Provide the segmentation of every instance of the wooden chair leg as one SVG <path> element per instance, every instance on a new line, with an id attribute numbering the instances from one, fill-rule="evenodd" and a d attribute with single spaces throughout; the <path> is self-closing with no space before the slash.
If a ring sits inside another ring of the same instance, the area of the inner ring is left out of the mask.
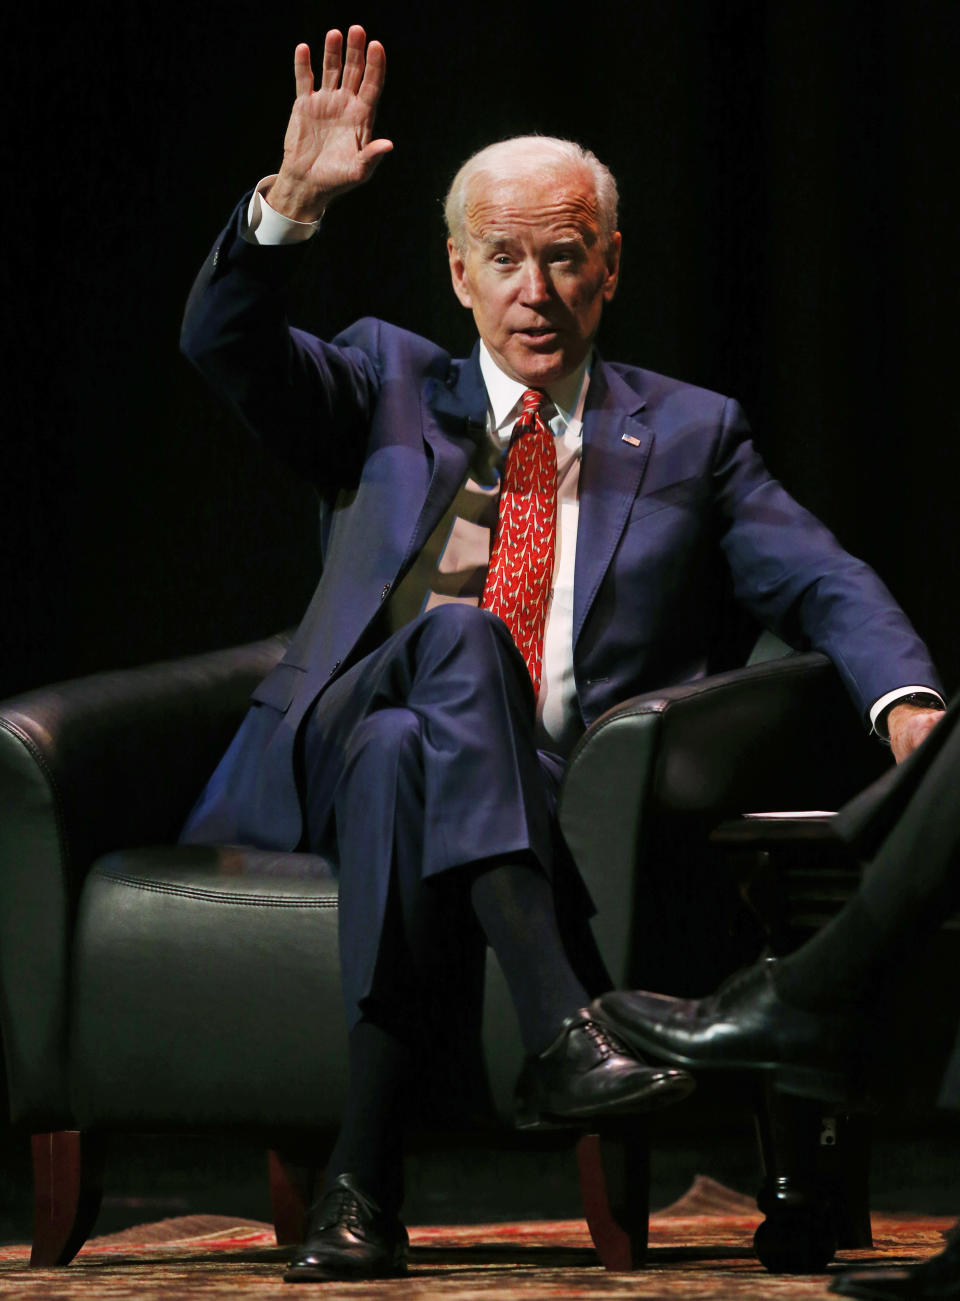
<path id="1" fill-rule="evenodd" d="M 767 1087 L 758 1100 L 757 1121 L 765 1178 L 757 1203 L 768 1219 L 759 1228 L 754 1242 L 761 1261 L 774 1272 L 817 1272 L 826 1266 L 836 1248 L 868 1248 L 873 1245 L 869 1206 L 870 1121 L 868 1115 L 839 1113 L 827 1104 L 777 1094 Z"/>
<path id="2" fill-rule="evenodd" d="M 828 1186 L 823 1177 L 819 1148 L 823 1135 L 823 1105 L 815 1101 L 776 1093 L 769 1085 L 761 1085 L 756 1110 L 758 1135 L 765 1176 L 757 1198 L 758 1207 L 767 1217 L 757 1230 L 753 1241 L 758 1258 L 773 1273 L 816 1273 L 824 1271 L 837 1247 L 837 1234 Z"/>
<path id="3" fill-rule="evenodd" d="M 32 1153 L 34 1196 L 34 1230 L 30 1264 L 34 1267 L 66 1266 L 72 1260 L 87 1239 L 96 1219 L 101 1202 L 104 1147 L 100 1137 L 77 1131 L 58 1131 L 32 1135 Z"/>
<path id="4" fill-rule="evenodd" d="M 584 1135 L 578 1142 L 577 1155 L 581 1196 L 586 1220 L 601 1263 L 609 1271 L 629 1271 L 639 1268 L 645 1262 L 648 1240 L 649 1200 L 649 1129 L 644 1121 L 633 1121 L 596 1133 Z"/>
<path id="5" fill-rule="evenodd" d="M 272 1148 L 268 1153 L 268 1168 L 273 1222 L 278 1246 L 293 1246 L 304 1242 L 307 1216 L 311 1204 L 316 1171 L 314 1166 L 303 1164 Z"/>

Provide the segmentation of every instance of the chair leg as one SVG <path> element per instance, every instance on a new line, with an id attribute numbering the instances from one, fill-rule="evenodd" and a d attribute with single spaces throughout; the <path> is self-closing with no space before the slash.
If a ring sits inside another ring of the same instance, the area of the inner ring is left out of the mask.
<path id="1" fill-rule="evenodd" d="M 307 1216 L 312 1199 L 316 1171 L 314 1165 L 305 1165 L 272 1148 L 268 1153 L 268 1168 L 273 1222 L 278 1246 L 293 1246 L 304 1242 Z"/>
<path id="2" fill-rule="evenodd" d="M 766 1086 L 757 1104 L 757 1123 L 765 1177 L 757 1202 L 767 1217 L 754 1238 L 758 1255 L 767 1268 L 776 1272 L 815 1272 L 825 1267 L 836 1248 L 868 1248 L 873 1245 L 869 1206 L 870 1121 L 868 1115 L 839 1113 L 827 1104 L 778 1094 Z"/>
<path id="3" fill-rule="evenodd" d="M 756 1201 L 767 1217 L 755 1232 L 754 1245 L 760 1260 L 770 1272 L 787 1273 L 823 1272 L 836 1250 L 841 1227 L 846 1236 L 855 1231 L 862 1234 L 862 1224 L 851 1230 L 849 1215 L 844 1223 L 845 1206 L 836 1197 L 844 1188 L 837 1175 L 836 1143 L 839 1132 L 835 1116 L 827 1114 L 830 1109 L 820 1102 L 776 1093 L 769 1085 L 761 1086 L 757 1107 L 757 1126 L 765 1177 Z"/>
<path id="4" fill-rule="evenodd" d="M 601 1263 L 609 1271 L 628 1271 L 636 1269 L 644 1263 L 647 1251 L 649 1208 L 649 1127 L 644 1121 L 633 1121 L 610 1127 L 599 1133 L 586 1134 L 578 1141 L 577 1154 L 581 1195 L 586 1220 Z"/>
<path id="5" fill-rule="evenodd" d="M 34 1267 L 66 1266 L 73 1259 L 86 1240 L 95 1222 L 101 1203 L 104 1144 L 100 1137 L 77 1131 L 58 1131 L 32 1135 L 32 1152 L 34 1199 L 34 1230 L 30 1264 Z"/>

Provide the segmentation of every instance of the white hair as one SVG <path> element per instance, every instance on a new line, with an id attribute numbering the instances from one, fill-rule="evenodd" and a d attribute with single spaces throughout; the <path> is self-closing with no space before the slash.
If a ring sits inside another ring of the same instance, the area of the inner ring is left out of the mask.
<path id="1" fill-rule="evenodd" d="M 513 137 L 490 145 L 473 154 L 459 169 L 447 193 L 444 208 L 448 233 L 457 251 L 463 253 L 466 248 L 466 229 L 465 208 L 468 187 L 482 175 L 494 179 L 506 170 L 505 165 L 525 163 L 534 169 L 555 169 L 559 167 L 574 167 L 583 169 L 590 175 L 595 192 L 601 241 L 606 247 L 617 228 L 618 216 L 618 194 L 615 180 L 609 169 L 589 150 L 573 141 L 548 136 L 528 135 Z"/>

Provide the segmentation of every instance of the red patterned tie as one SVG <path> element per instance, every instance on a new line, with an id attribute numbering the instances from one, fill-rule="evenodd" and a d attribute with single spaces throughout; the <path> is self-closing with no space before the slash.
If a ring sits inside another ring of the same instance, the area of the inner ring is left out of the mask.
<path id="1" fill-rule="evenodd" d="M 540 690 L 544 626 L 553 570 L 556 508 L 556 454 L 553 437 L 540 412 L 546 396 L 539 390 L 527 389 L 522 396 L 522 413 L 515 424 L 506 459 L 499 503 L 499 513 L 481 605 L 496 614 L 507 624 L 526 662 L 536 694 Z"/>

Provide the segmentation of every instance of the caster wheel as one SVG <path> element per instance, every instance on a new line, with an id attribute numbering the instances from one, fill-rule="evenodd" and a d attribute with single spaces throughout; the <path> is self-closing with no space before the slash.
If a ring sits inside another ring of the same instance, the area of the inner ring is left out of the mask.
<path id="1" fill-rule="evenodd" d="M 824 1217 L 801 1212 L 785 1212 L 781 1210 L 769 1217 L 757 1228 L 754 1238 L 754 1248 L 759 1259 L 770 1273 L 802 1274 L 823 1272 L 835 1253 L 836 1239 L 832 1224 Z"/>

